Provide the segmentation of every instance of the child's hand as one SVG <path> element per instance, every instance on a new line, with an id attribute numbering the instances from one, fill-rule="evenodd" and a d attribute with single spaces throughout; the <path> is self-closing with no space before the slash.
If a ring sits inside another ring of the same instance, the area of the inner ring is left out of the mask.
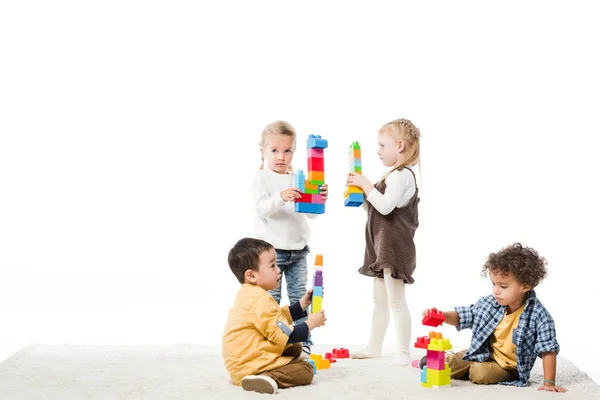
<path id="1" fill-rule="evenodd" d="M 299 189 L 297 188 L 292 187 L 284 190 L 280 193 L 281 198 L 285 201 L 293 201 L 301 197 L 301 193 Z"/>
<path id="2" fill-rule="evenodd" d="M 312 302 L 312 298 L 313 288 L 309 288 L 306 293 L 300 300 L 300 304 L 303 310 L 305 310 Z"/>
<path id="3" fill-rule="evenodd" d="M 568 390 L 566 388 L 559 386 L 552 385 L 551 383 L 547 382 L 545 384 L 537 388 L 539 391 L 543 390 L 553 392 L 567 392 Z"/>
<path id="4" fill-rule="evenodd" d="M 324 314 L 324 310 L 321 310 L 320 312 L 314 313 L 309 314 L 308 318 L 307 318 L 306 322 L 309 328 L 309 331 L 315 328 L 322 326 L 324 326 L 327 319 Z"/>
<path id="5" fill-rule="evenodd" d="M 328 186 L 327 184 L 323 184 L 320 189 L 320 193 L 324 201 L 326 201 L 328 197 Z"/>
<path id="6" fill-rule="evenodd" d="M 366 191 L 366 189 L 372 185 L 368 179 L 363 175 L 355 172 L 351 172 L 347 177 L 347 181 L 346 186 L 354 186 Z"/>

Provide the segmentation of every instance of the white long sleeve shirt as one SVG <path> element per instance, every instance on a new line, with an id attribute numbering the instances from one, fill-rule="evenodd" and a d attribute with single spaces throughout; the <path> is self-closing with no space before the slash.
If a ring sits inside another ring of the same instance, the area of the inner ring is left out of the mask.
<path id="1" fill-rule="evenodd" d="M 367 199 L 380 214 L 387 215 L 396 208 L 400 208 L 406 205 L 413 196 L 416 190 L 415 179 L 412 173 L 406 167 L 399 171 L 395 170 L 385 178 L 386 188 L 384 195 L 375 188 L 369 193 Z"/>
<path id="2" fill-rule="evenodd" d="M 307 218 L 313 218 L 317 215 L 298 213 L 294 211 L 294 201 L 285 202 L 280 195 L 281 191 L 293 187 L 294 181 L 294 174 L 279 174 L 266 168 L 257 171 L 253 179 L 252 192 L 256 214 L 254 226 L 256 238 L 264 240 L 272 244 L 276 249 L 287 250 L 302 250 L 306 245 L 310 236 L 310 229 Z"/>

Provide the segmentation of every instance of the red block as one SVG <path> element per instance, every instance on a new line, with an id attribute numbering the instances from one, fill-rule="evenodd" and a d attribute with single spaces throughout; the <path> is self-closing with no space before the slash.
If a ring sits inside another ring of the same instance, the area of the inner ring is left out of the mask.
<path id="1" fill-rule="evenodd" d="M 417 340 L 414 345 L 417 348 L 422 348 L 427 349 L 428 345 L 429 345 L 430 339 L 428 336 L 421 336 L 423 337 L 418 337 Z"/>
<path id="2" fill-rule="evenodd" d="M 333 357 L 340 359 L 349 358 L 349 350 L 345 348 L 336 348 L 332 350 Z"/>
<path id="3" fill-rule="evenodd" d="M 311 171 L 324 171 L 324 158 L 309 157 L 308 160 L 308 170 Z"/>
<path id="4" fill-rule="evenodd" d="M 444 322 L 445 318 L 445 317 L 442 312 L 439 311 L 435 308 L 431 308 L 422 320 L 422 324 L 425 325 L 429 326 L 436 327 L 440 325 Z"/>

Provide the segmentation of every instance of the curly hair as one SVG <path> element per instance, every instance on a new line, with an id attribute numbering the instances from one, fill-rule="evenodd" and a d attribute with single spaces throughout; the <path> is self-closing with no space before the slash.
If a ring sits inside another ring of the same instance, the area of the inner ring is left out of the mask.
<path id="1" fill-rule="evenodd" d="M 499 273 L 504 276 L 512 273 L 521 284 L 530 285 L 533 289 L 547 276 L 546 259 L 540 256 L 537 251 L 529 247 L 525 247 L 520 243 L 516 243 L 502 249 L 495 253 L 491 253 L 482 268 L 481 273 L 482 277 L 487 277 L 490 272 L 495 273 Z"/>

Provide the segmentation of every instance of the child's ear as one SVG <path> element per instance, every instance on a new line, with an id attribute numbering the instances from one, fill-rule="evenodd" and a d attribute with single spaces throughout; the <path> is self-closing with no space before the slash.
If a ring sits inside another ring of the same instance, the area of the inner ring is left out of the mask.
<path id="1" fill-rule="evenodd" d="M 522 286 L 522 290 L 524 293 L 528 292 L 533 289 L 532 288 L 529 284 L 523 284 Z"/>
<path id="2" fill-rule="evenodd" d="M 251 270 L 252 269 L 247 269 L 244 274 L 245 282 L 251 283 L 255 284 L 257 279 L 255 271 Z"/>
<path id="3" fill-rule="evenodd" d="M 406 145 L 405 147 L 405 141 L 401 140 L 399 140 L 398 143 L 398 148 L 400 153 L 402 153 L 405 149 Z"/>

